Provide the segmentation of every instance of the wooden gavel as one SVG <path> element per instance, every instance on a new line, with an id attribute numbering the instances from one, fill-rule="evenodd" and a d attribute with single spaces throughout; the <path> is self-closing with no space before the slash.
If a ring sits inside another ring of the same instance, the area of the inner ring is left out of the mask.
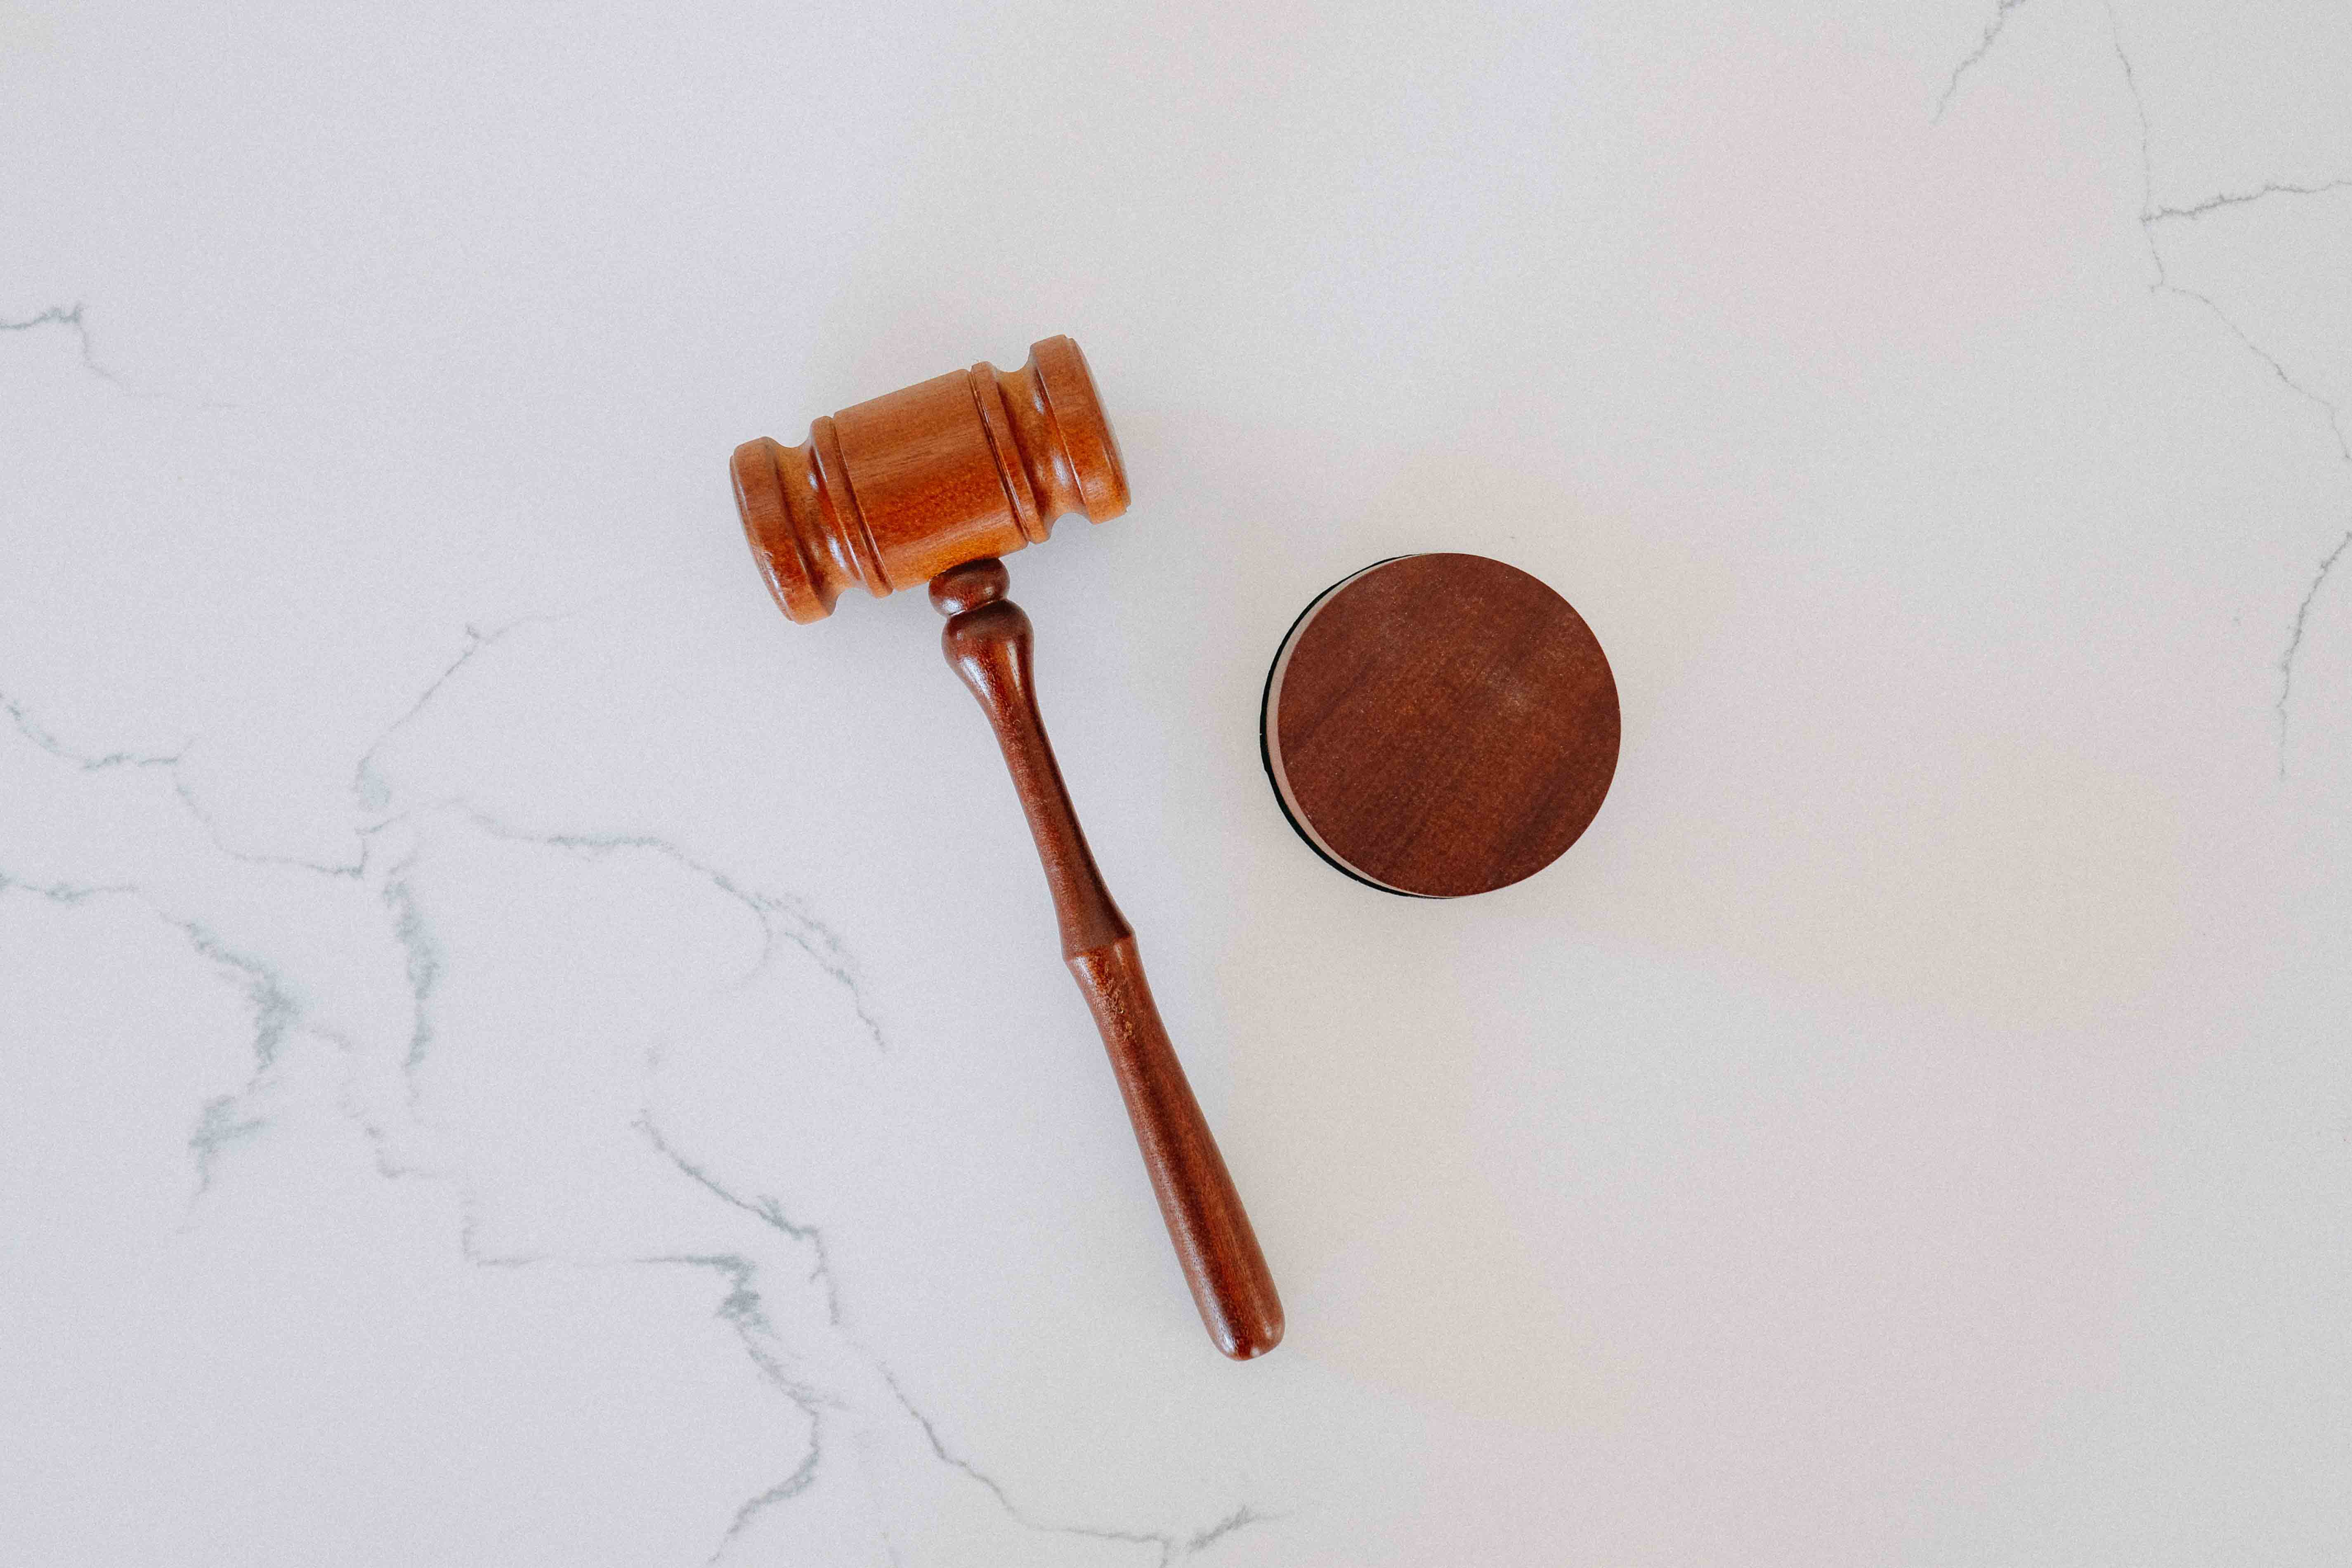
<path id="1" fill-rule="evenodd" d="M 1153 1004 L 1132 932 L 1100 877 L 1062 778 L 1033 692 L 1031 623 L 1010 599 L 1003 555 L 1047 539 L 1055 521 L 1072 511 L 1100 523 L 1125 511 L 1129 495 L 1119 453 L 1082 352 L 1066 335 L 1033 343 L 1028 363 L 1010 374 L 982 363 L 816 419 L 797 448 L 763 437 L 739 446 L 731 461 L 738 503 L 753 553 L 785 616 L 803 624 L 826 617 L 844 589 L 859 583 L 877 598 L 923 581 L 942 616 L 944 655 L 987 711 L 1034 837 L 1059 920 L 1064 952 L 1108 1048 L 1173 1247 L 1202 1317 L 1219 1350 L 1238 1360 L 1262 1355 L 1281 1341 L 1284 1313 L 1255 1236 Z"/>

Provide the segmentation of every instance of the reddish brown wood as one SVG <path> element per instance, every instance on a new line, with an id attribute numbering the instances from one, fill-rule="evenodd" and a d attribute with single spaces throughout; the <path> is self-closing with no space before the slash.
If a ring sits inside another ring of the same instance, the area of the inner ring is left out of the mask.
<path id="1" fill-rule="evenodd" d="M 1002 563 L 992 559 L 960 563 L 931 584 L 932 602 L 949 618 L 941 635 L 944 653 L 989 716 L 1032 831 L 1060 921 L 1064 953 L 1097 1023 L 1136 1132 L 1144 1163 L 1185 1277 L 1210 1335 L 1225 1354 L 1241 1360 L 1263 1354 L 1281 1341 L 1283 1310 L 1257 1240 L 1154 1005 L 1130 929 L 1104 884 L 1067 794 L 1036 705 L 1032 680 L 1032 631 L 1025 614 L 1004 596 L 1009 580 Z"/>
<path id="2" fill-rule="evenodd" d="M 827 616 L 843 590 L 860 584 L 877 597 L 924 582 L 965 561 L 1001 556 L 1047 538 L 1056 520 L 1075 511 L 1098 523 L 1123 513 L 1129 499 L 1122 462 L 1083 353 L 1066 335 L 1034 342 L 1028 362 L 1017 372 L 999 372 L 984 362 L 815 419 L 804 444 L 790 448 L 764 437 L 738 447 L 731 464 L 739 510 L 754 553 L 781 607 L 796 623 Z"/>
<path id="3" fill-rule="evenodd" d="M 924 580 L 948 622 L 942 637 L 948 658 L 987 710 L 1034 837 L 1060 921 L 1065 954 L 1101 1030 L 1181 1266 L 1212 1337 L 1226 1355 L 1248 1359 L 1275 1347 L 1284 1331 L 1283 1311 L 1256 1239 L 1159 1017 L 1129 927 L 1104 885 L 1068 798 L 1031 691 L 1031 631 L 1025 616 L 1004 597 L 1007 578 L 998 556 L 1047 538 L 1055 521 L 1073 511 L 1101 522 L 1125 510 L 1129 491 L 1118 451 L 1083 354 L 1066 336 L 1034 342 L 1027 364 L 1009 374 L 983 363 L 817 419 L 798 448 L 763 438 L 738 447 L 731 468 L 745 531 L 777 602 L 795 622 L 823 619 L 846 587 L 860 584 L 877 597 Z"/>
<path id="4" fill-rule="evenodd" d="M 1286 637 L 1268 679 L 1263 718 L 1266 767 L 1286 815 L 1311 846 L 1348 874 L 1392 891 L 1436 898 L 1498 889 L 1534 874 L 1564 852 L 1593 820 L 1612 779 L 1622 733 L 1617 692 L 1605 653 L 1575 609 L 1538 579 L 1501 563 L 1471 554 L 1434 553 L 1386 561 L 1345 580 L 1314 602 Z"/>

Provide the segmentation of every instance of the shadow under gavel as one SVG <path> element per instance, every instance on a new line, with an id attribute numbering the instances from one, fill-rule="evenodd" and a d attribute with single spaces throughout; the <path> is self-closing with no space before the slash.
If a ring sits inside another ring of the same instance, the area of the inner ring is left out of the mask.
<path id="1" fill-rule="evenodd" d="M 796 448 L 763 437 L 739 446 L 731 460 L 737 500 L 753 553 L 785 616 L 803 624 L 825 618 L 845 587 L 859 584 L 877 598 L 923 582 L 944 616 L 943 652 L 988 714 L 1031 828 L 1057 913 L 1066 959 L 1089 1005 L 1113 1065 L 1170 1237 L 1202 1318 L 1219 1350 L 1238 1360 L 1264 1354 L 1282 1339 L 1284 1313 L 1257 1240 L 1156 1009 L 1129 927 L 1101 879 L 1065 786 L 1033 692 L 1030 620 L 1006 595 L 1009 576 L 998 557 L 1047 539 L 1056 520 L 1074 512 L 1098 523 L 1123 513 L 1129 499 L 1122 463 L 1083 353 L 1067 336 L 1034 342 L 1027 364 L 1007 373 L 983 363 L 818 418 Z"/>

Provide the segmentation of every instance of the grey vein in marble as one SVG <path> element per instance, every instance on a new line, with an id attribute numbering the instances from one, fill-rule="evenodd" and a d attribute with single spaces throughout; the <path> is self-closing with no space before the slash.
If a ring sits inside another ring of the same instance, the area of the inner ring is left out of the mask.
<path id="1" fill-rule="evenodd" d="M 241 1114 L 242 1096 L 219 1096 L 205 1104 L 199 1124 L 190 1138 L 188 1147 L 194 1161 L 198 1176 L 198 1187 L 191 1202 L 209 1192 L 214 1180 L 214 1163 L 225 1150 L 258 1136 L 269 1125 L 265 1118 Z"/>
<path id="2" fill-rule="evenodd" d="M 367 868 L 368 841 L 362 835 L 358 856 L 351 862 L 319 862 L 301 857 L 240 849 L 227 842 L 210 810 L 205 806 L 175 771 L 173 775 L 174 790 L 189 815 L 198 823 L 216 849 L 228 858 L 250 865 L 299 869 L 327 877 L 355 880 L 363 879 Z"/>
<path id="3" fill-rule="evenodd" d="M 402 1179 L 443 1182 L 454 1188 L 460 1211 L 459 1251 L 466 1262 L 476 1268 L 510 1270 L 562 1260 L 546 1252 L 491 1253 L 478 1246 L 479 1220 L 478 1194 L 463 1178 L 451 1173 L 415 1168 L 403 1173 Z"/>
<path id="4" fill-rule="evenodd" d="M 2231 197 L 2220 197 L 2185 208 L 2160 209 L 2155 205 L 2150 123 L 2136 70 L 2125 47 L 2120 24 L 2110 3 L 2106 7 L 2115 57 L 2121 70 L 2138 125 L 2143 195 L 2138 221 L 2156 276 L 2150 292 L 2170 292 L 2201 304 L 2250 352 L 2268 366 L 2280 383 L 2320 409 L 2326 420 L 2340 458 L 2352 464 L 2352 439 L 2348 439 L 2336 404 L 2297 381 L 2277 358 L 2259 344 L 2210 296 L 2174 282 L 2168 275 L 2155 227 L 2168 211 L 2182 216 L 2230 203 Z M 2260 192 L 2242 199 L 2259 199 Z"/>
<path id="5" fill-rule="evenodd" d="M 716 1313 L 731 1326 L 760 1373 L 806 1415 L 810 1423 L 808 1450 L 795 1468 L 782 1479 L 742 1503 L 707 1561 L 717 1563 L 763 1510 L 797 1496 L 814 1481 L 822 1461 L 825 1409 L 839 1403 L 793 1375 L 761 1341 L 778 1339 L 755 1285 L 759 1266 L 737 1253 L 659 1256 L 637 1260 L 652 1266 L 679 1266 L 714 1270 L 727 1280 L 729 1289 Z"/>
<path id="6" fill-rule="evenodd" d="M 2276 195 L 2315 195 L 2352 186 L 2352 181 L 2340 180 L 2312 186 L 2271 183 L 2248 193 L 2221 195 L 2185 207 L 2158 207 L 2155 201 L 2150 123 L 2136 70 L 2125 47 L 2121 26 L 2111 2 L 2105 7 L 2114 51 L 2138 122 L 2143 195 L 2138 221 L 2156 275 L 2150 292 L 2170 292 L 2200 304 L 2245 348 L 2263 363 L 2282 384 L 2319 409 L 2326 422 L 2340 459 L 2352 466 L 2352 443 L 2336 404 L 2299 382 L 2273 354 L 2254 341 L 2210 295 L 2178 284 L 2169 278 L 2156 232 L 2158 223 L 2176 220 L 2192 221 L 2219 207 L 2242 205 Z M 2294 662 L 2301 648 L 2312 604 L 2352 537 L 2349 533 L 2323 559 L 2294 615 L 2278 666 L 2281 675 L 2280 693 L 2275 707 L 2279 778 L 2285 779 L 2288 768 L 2287 741 Z"/>
<path id="7" fill-rule="evenodd" d="M 364 873 L 365 843 L 357 863 L 328 865 L 299 858 L 241 850 L 228 844 L 210 812 L 177 772 L 194 744 L 193 738 L 170 753 L 145 753 L 121 750 L 96 755 L 75 751 L 34 720 L 19 700 L 0 692 L 0 711 L 5 711 L 19 732 L 45 752 L 88 773 L 123 768 L 171 770 L 175 795 L 221 853 L 247 864 L 290 867 L 332 876 L 357 878 Z"/>
<path id="8" fill-rule="evenodd" d="M 195 953 L 242 984 L 253 1018 L 252 1049 L 255 1065 L 248 1090 L 268 1074 L 302 1011 L 292 989 L 276 965 L 232 947 L 202 921 L 178 916 L 150 899 L 135 883 L 79 885 L 68 883 L 34 884 L 0 870 L 0 893 L 17 887 L 56 904 L 72 905 L 106 893 L 135 898 L 157 918 L 179 932 Z M 211 1189 L 216 1158 L 228 1145 L 252 1138 L 267 1125 L 265 1120 L 242 1113 L 242 1095 L 218 1097 L 205 1105 L 187 1143 L 198 1177 L 192 1203 Z M 13 697 L 0 696 L 0 702 L 19 734 L 47 754 L 86 773 L 121 768 L 175 768 L 188 748 L 165 755 L 118 751 L 99 754 L 83 753 L 65 745 Z M 175 789 L 184 802 L 189 797 L 175 779 Z"/>
<path id="9" fill-rule="evenodd" d="M 784 924 L 783 935 L 847 992 L 854 1009 L 878 1052 L 888 1050 L 885 1037 L 867 1006 L 863 989 L 839 935 L 801 903 L 745 887 L 726 872 L 694 857 L 667 839 L 646 834 L 530 833 L 474 808 L 467 808 L 467 816 L 480 830 L 498 837 L 566 850 L 593 858 L 625 850 L 641 850 L 661 856 L 708 881 L 730 899 L 745 907 L 759 922 L 762 932 L 761 954 L 738 983 L 746 984 L 762 972 L 772 961 L 779 918 Z"/>
<path id="10" fill-rule="evenodd" d="M 1160 1568 L 1167 1568 L 1180 1558 L 1193 1555 L 1245 1526 L 1271 1519 L 1244 1505 L 1218 1522 L 1187 1538 L 1162 1531 L 1129 1531 L 1087 1526 L 1056 1524 L 1034 1519 L 1013 1502 L 1002 1484 L 948 1447 L 932 1420 L 912 1403 L 893 1373 L 878 1364 L 877 1370 L 899 1405 L 919 1424 L 935 1457 L 984 1487 L 1011 1518 L 1024 1527 L 1037 1531 L 1158 1548 Z"/>
<path id="11" fill-rule="evenodd" d="M 707 1561 L 714 1564 L 720 1560 L 749 1525 L 769 1508 L 797 1496 L 814 1481 L 821 1451 L 814 1439 L 815 1429 L 814 1426 L 812 1446 L 799 1467 L 777 1484 L 743 1503 L 717 1547 Z"/>
<path id="12" fill-rule="evenodd" d="M 784 1373 L 783 1368 L 751 1338 L 755 1332 L 776 1338 L 752 1286 L 757 1266 L 736 1254 L 646 1260 L 653 1262 L 680 1262 L 717 1268 L 729 1275 L 732 1289 L 719 1313 L 734 1326 L 757 1366 L 805 1412 L 811 1421 L 810 1450 L 792 1474 L 743 1503 L 709 1560 L 716 1563 L 763 1510 L 799 1494 L 815 1479 L 823 1450 L 823 1405 L 833 1403 Z M 652 1148 L 679 1172 L 707 1192 L 811 1250 L 814 1259 L 809 1281 L 824 1285 L 830 1323 L 841 1326 L 840 1303 L 821 1230 L 793 1222 L 784 1215 L 777 1199 L 764 1194 L 756 1202 L 745 1199 L 713 1178 L 703 1166 L 670 1145 L 646 1110 L 633 1124 Z"/>
<path id="13" fill-rule="evenodd" d="M 249 1141 L 268 1127 L 268 1119 L 249 1113 L 244 1099 L 262 1086 L 277 1062 L 285 1043 L 303 1017 L 303 1008 L 293 988 L 278 967 L 253 954 L 231 947 L 201 921 L 179 919 L 157 909 L 158 915 L 182 933 L 193 950 L 242 984 L 253 1021 L 252 1052 L 255 1065 L 245 1090 L 207 1102 L 187 1145 L 196 1171 L 197 1184 L 189 1200 L 191 1208 L 211 1190 L 219 1156 L 233 1145 Z"/>
<path id="14" fill-rule="evenodd" d="M 2027 0 L 1997 0 L 1996 11 L 1990 20 L 1986 23 L 1979 45 L 1954 68 L 1934 110 L 1931 122 L 1940 122 L 1945 116 L 1964 76 L 1985 58 L 2007 25 L 2011 13 L 2025 5 Z"/>
<path id="15" fill-rule="evenodd" d="M 2286 647 L 2280 658 L 2281 688 L 2275 708 L 2279 735 L 2279 778 L 2284 779 L 2287 773 L 2287 739 L 2294 663 L 2304 640 L 2307 621 L 2314 603 L 2348 547 L 2352 547 L 2352 530 L 2348 530 L 2322 561 L 2296 611 Z"/>
<path id="16" fill-rule="evenodd" d="M 822 1231 L 816 1226 L 796 1223 L 785 1215 L 777 1198 L 762 1194 L 756 1202 L 745 1199 L 715 1180 L 701 1164 L 692 1162 L 669 1143 L 653 1121 L 649 1112 L 642 1112 L 634 1126 L 654 1149 L 684 1174 L 719 1199 L 750 1215 L 795 1242 L 810 1247 L 814 1260 L 808 1279 L 810 1283 L 821 1283 L 825 1290 L 829 1321 L 838 1328 L 842 1322 L 839 1297 Z"/>
<path id="17" fill-rule="evenodd" d="M 21 702 L 6 693 L 0 693 L 0 710 L 5 710 L 17 731 L 41 750 L 84 771 L 96 772 L 120 767 L 142 768 L 173 767 L 183 759 L 187 748 L 169 754 L 153 754 L 118 751 L 100 755 L 91 755 L 73 751 L 34 720 Z"/>
<path id="18" fill-rule="evenodd" d="M 254 1052 L 257 1076 L 267 1072 L 274 1064 L 286 1037 L 302 1012 L 285 977 L 275 966 L 253 955 L 232 949 L 200 921 L 169 921 L 185 935 L 194 952 L 244 981 L 247 1001 L 255 1016 Z"/>
<path id="19" fill-rule="evenodd" d="M 2314 185 L 2285 184 L 2266 184 L 2252 191 L 2217 195 L 2186 207 L 2158 207 L 2145 214 L 2142 221 L 2151 223 L 2182 220 L 2194 221 L 2217 209 L 2250 204 L 2273 195 L 2316 195 L 2352 189 L 2352 179 L 2338 179 Z"/>
<path id="20" fill-rule="evenodd" d="M 106 884 L 35 883 L 0 869 L 0 896 L 16 889 L 56 904 L 72 906 L 100 895 L 119 894 L 137 895 L 137 888 L 129 884 Z"/>
<path id="21" fill-rule="evenodd" d="M 18 321 L 0 321 L 0 331 L 26 331 L 44 326 L 54 325 L 68 328 L 76 334 L 79 346 L 81 361 L 88 371 L 129 395 L 132 391 L 117 374 L 98 363 L 93 356 L 91 339 L 85 319 L 85 305 L 79 301 L 71 308 L 51 307 L 28 319 Z"/>
<path id="22" fill-rule="evenodd" d="M 1251 1524 L 1268 1521 L 1276 1516 L 1261 1514 L 1244 1504 L 1223 1520 L 1195 1534 L 1184 1542 L 1184 1555 L 1197 1554 L 1214 1542 Z"/>
<path id="23" fill-rule="evenodd" d="M 419 717 L 447 684 L 477 657 L 523 626 L 564 619 L 562 614 L 543 614 L 520 616 L 501 624 L 487 633 L 469 623 L 464 629 L 465 645 L 455 658 L 436 677 L 404 711 L 377 734 L 354 765 L 352 791 L 365 809 L 381 812 L 388 805 L 392 791 L 376 766 L 377 756 L 392 739 Z"/>
<path id="24" fill-rule="evenodd" d="M 394 939 L 404 952 L 413 1007 L 412 1034 L 403 1069 L 410 1076 L 412 1100 L 415 1094 L 415 1073 L 425 1060 L 435 1037 L 428 1002 L 442 973 L 442 952 L 428 928 L 406 877 L 415 859 L 413 856 L 389 872 L 379 897 L 383 905 L 393 912 Z"/>

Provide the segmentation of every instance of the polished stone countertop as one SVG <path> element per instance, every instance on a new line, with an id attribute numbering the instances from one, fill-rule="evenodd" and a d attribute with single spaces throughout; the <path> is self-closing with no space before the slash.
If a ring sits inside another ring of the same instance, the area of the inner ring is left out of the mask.
<path id="1" fill-rule="evenodd" d="M 171 8 L 33 2 L 0 29 L 0 1563 L 507 1568 L 535 1564 L 1281 1565 L 2340 1563 L 2352 1558 L 2352 12 L 2340 5 L 1999 0 L 1805 5 Z M 1185 1295 L 1000 761 L 919 593 L 789 626 L 752 572 L 726 484 L 732 447 L 1058 331 L 1084 343 L 1125 447 L 1134 508 L 1009 560 L 1067 779 L 1286 1297 L 1288 1341 L 1248 1365 L 1214 1354 Z M 1580 845 L 1528 882 L 1458 902 L 1391 899 L 1334 874 L 1287 828 L 1259 766 L 1256 704 L 1275 647 L 1310 596 L 1372 560 L 1437 549 L 1508 560 L 1571 599 L 1614 661 L 1625 739 L 1612 795 Z"/>

